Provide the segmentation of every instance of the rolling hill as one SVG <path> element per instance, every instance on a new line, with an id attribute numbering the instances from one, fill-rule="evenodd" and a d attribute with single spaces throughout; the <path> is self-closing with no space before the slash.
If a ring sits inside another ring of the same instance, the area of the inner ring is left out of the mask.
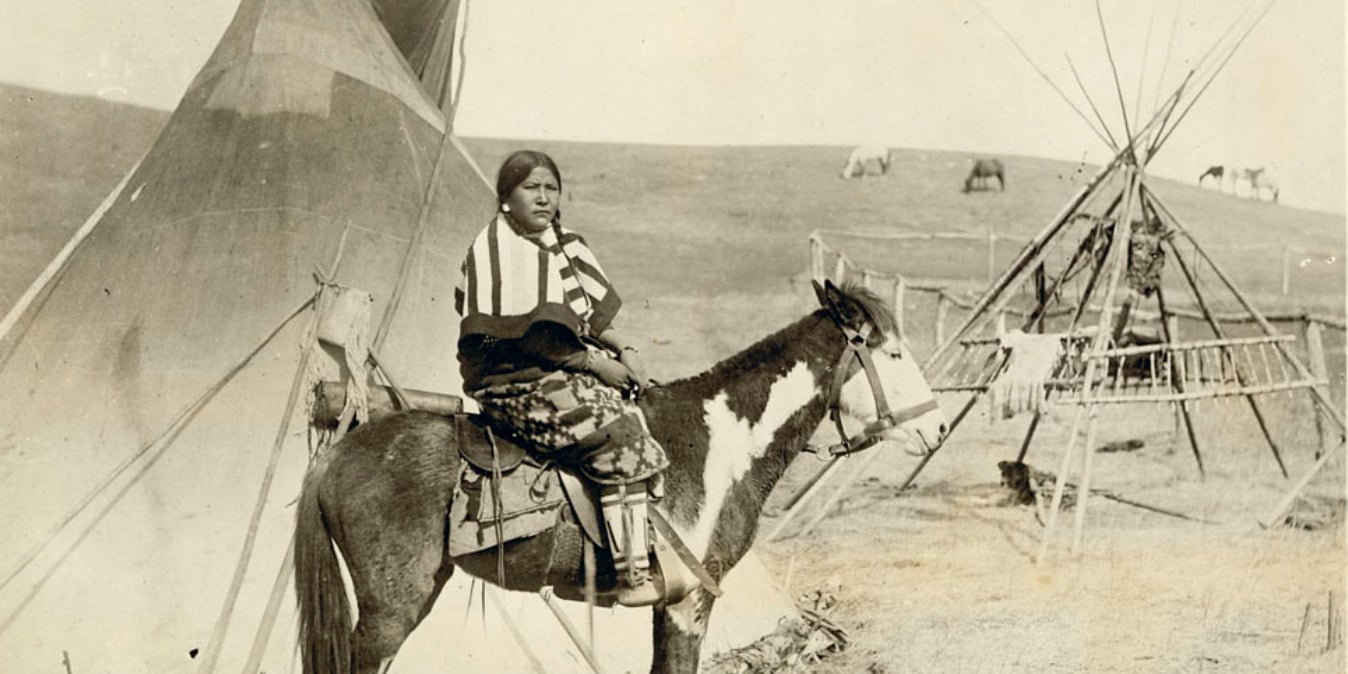
<path id="1" fill-rule="evenodd" d="M 467 138 L 465 142 L 488 176 L 509 150 L 528 145 L 553 153 L 565 173 L 565 216 L 570 224 L 588 235 L 628 297 L 648 298 L 671 293 L 709 297 L 728 292 L 755 294 L 782 290 L 785 280 L 807 268 L 807 237 L 814 229 L 948 231 L 985 233 L 991 225 L 1005 241 L 997 251 L 999 264 L 1012 258 L 1017 241 L 1038 231 L 1098 167 L 1027 157 L 1004 157 L 1009 185 L 1005 192 L 960 193 L 969 158 L 965 153 L 912 149 L 895 150 L 895 167 L 885 177 L 845 181 L 836 176 L 847 152 L 838 147 L 684 147 Z M 6 251 L 0 269 L 0 308 L 7 308 L 153 140 L 168 114 L 159 111 L 0 85 L 0 248 Z M 1218 258 L 1264 306 L 1342 312 L 1344 217 L 1237 198 L 1159 178 L 1150 182 Z M 869 266 L 916 277 L 980 283 L 985 275 L 985 251 L 965 244 L 852 245 L 846 252 Z M 1284 245 L 1295 258 L 1290 297 L 1279 296 Z"/>

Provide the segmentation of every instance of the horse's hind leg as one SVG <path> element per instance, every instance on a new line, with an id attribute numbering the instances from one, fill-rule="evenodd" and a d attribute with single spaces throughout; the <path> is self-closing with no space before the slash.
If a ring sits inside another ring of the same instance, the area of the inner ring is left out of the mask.
<path id="1" fill-rule="evenodd" d="M 437 569 L 427 569 L 429 560 L 420 560 L 411 567 L 378 580 L 379 596 L 358 596 L 360 615 L 353 634 L 352 655 L 356 674 L 382 674 L 387 671 L 399 649 L 410 634 L 431 610 L 442 588 L 454 569 L 447 560 Z"/>

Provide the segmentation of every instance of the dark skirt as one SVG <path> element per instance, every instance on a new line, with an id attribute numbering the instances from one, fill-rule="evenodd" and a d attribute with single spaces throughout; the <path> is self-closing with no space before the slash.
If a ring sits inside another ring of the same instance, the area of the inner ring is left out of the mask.
<path id="1" fill-rule="evenodd" d="M 662 447 L 650 434 L 641 411 L 633 401 L 624 399 L 618 390 L 602 383 L 591 374 L 555 371 L 534 382 L 501 384 L 476 391 L 473 396 L 496 428 L 530 449 L 541 459 L 550 460 L 579 471 L 594 483 L 606 485 L 625 485 L 648 479 L 667 467 L 668 459 Z"/>

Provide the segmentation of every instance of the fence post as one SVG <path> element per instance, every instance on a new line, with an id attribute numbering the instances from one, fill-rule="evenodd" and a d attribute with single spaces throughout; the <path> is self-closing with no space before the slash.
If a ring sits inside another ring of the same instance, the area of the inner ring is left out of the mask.
<path id="1" fill-rule="evenodd" d="M 990 286 L 996 278 L 995 271 L 996 271 L 995 258 L 997 236 L 993 228 L 993 223 L 989 221 L 987 237 L 987 282 Z"/>
<path id="2" fill-rule="evenodd" d="M 935 329 L 935 348 L 938 348 L 945 343 L 945 327 L 946 319 L 949 308 L 949 301 L 944 290 L 937 290 Z"/>
<path id="3" fill-rule="evenodd" d="M 1307 364 L 1312 376 L 1317 380 L 1327 380 L 1327 369 L 1319 323 L 1309 316 L 1303 320 L 1303 326 L 1308 358 Z M 1315 456 L 1319 458 L 1323 453 L 1330 450 L 1331 434 L 1327 424 L 1323 417 L 1324 413 L 1312 398 L 1312 406 L 1319 443 Z M 1328 387 L 1316 386 L 1324 400 L 1331 400 Z"/>
<path id="4" fill-rule="evenodd" d="M 869 290 L 873 288 L 874 271 L 869 268 L 861 268 L 861 280 L 863 287 Z"/>
<path id="5" fill-rule="evenodd" d="M 825 279 L 824 274 L 824 260 L 825 248 L 822 240 L 817 233 L 812 233 L 809 238 L 810 252 L 810 275 L 812 280 L 822 283 Z"/>
<path id="6" fill-rule="evenodd" d="M 893 304 L 895 318 L 900 336 L 904 333 L 904 310 L 906 283 L 903 275 L 896 275 L 893 288 L 894 297 Z"/>
<path id="7" fill-rule="evenodd" d="M 848 261 L 845 255 L 838 253 L 837 261 L 836 261 L 834 273 L 834 283 L 841 284 L 846 280 Z"/>
<path id="8" fill-rule="evenodd" d="M 1289 294 L 1290 276 L 1291 248 L 1287 245 L 1283 245 L 1282 265 L 1281 288 L 1281 293 L 1284 297 Z"/>

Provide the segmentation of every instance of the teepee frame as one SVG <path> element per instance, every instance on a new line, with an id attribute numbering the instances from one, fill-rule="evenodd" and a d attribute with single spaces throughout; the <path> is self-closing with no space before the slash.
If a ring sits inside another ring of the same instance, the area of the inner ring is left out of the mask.
<path id="1" fill-rule="evenodd" d="M 1228 396 L 1244 397 L 1284 477 L 1289 476 L 1257 396 L 1305 389 L 1313 403 L 1344 432 L 1344 418 L 1322 392 L 1326 382 L 1313 376 L 1286 344 L 1296 337 L 1280 334 L 1247 299 L 1165 202 L 1146 183 L 1146 166 L 1272 4 L 1268 4 L 1214 66 L 1201 73 L 1214 47 L 1140 129 L 1130 129 L 1121 90 L 1126 145 L 1116 147 L 1107 127 L 1101 137 L 1116 154 L 1027 245 L 983 295 L 958 329 L 932 353 L 924 366 L 937 392 L 970 392 L 971 396 L 951 423 L 952 431 L 1007 365 L 1010 356 L 990 333 L 1017 299 L 1027 303 L 1022 331 L 1044 333 L 1050 320 L 1070 315 L 1070 320 L 1056 326 L 1065 348 L 1045 389 L 1050 400 L 1075 407 L 1068 443 L 1060 466 L 1037 562 L 1043 562 L 1062 499 L 1065 479 L 1080 445 L 1084 447 L 1071 553 L 1079 552 L 1090 486 L 1093 451 L 1101 405 L 1145 402 L 1174 404 L 1201 474 L 1205 471 L 1191 409 L 1199 400 Z M 1161 283 L 1124 282 L 1132 271 L 1134 231 L 1149 225 L 1161 231 L 1153 246 L 1173 261 L 1215 339 L 1200 341 L 1182 341 Z M 1205 298 L 1198 274 L 1200 266 L 1214 275 L 1264 333 L 1261 337 L 1231 338 Z M 1144 296 L 1155 296 L 1161 336 L 1140 345 L 1125 345 L 1130 316 Z M 1067 262 L 1052 273 L 1052 250 L 1080 221 L 1092 224 Z M 1021 445 L 1018 461 L 1024 458 L 1041 419 L 1037 410 Z M 1324 462 L 1323 458 L 1267 520 L 1271 523 Z M 1083 275 L 1089 275 L 1073 302 L 1064 300 L 1063 288 Z M 1096 215 L 1087 208 L 1117 184 L 1109 205 Z M 1099 311 L 1093 329 L 1081 327 L 1088 311 Z M 1129 374 L 1129 363 L 1146 363 L 1143 375 Z M 1204 82 L 1194 94 L 1187 90 L 1192 81 Z M 1078 441 L 1083 419 L 1086 425 L 1084 442 Z M 1240 24 L 1238 18 L 1223 39 Z"/>

